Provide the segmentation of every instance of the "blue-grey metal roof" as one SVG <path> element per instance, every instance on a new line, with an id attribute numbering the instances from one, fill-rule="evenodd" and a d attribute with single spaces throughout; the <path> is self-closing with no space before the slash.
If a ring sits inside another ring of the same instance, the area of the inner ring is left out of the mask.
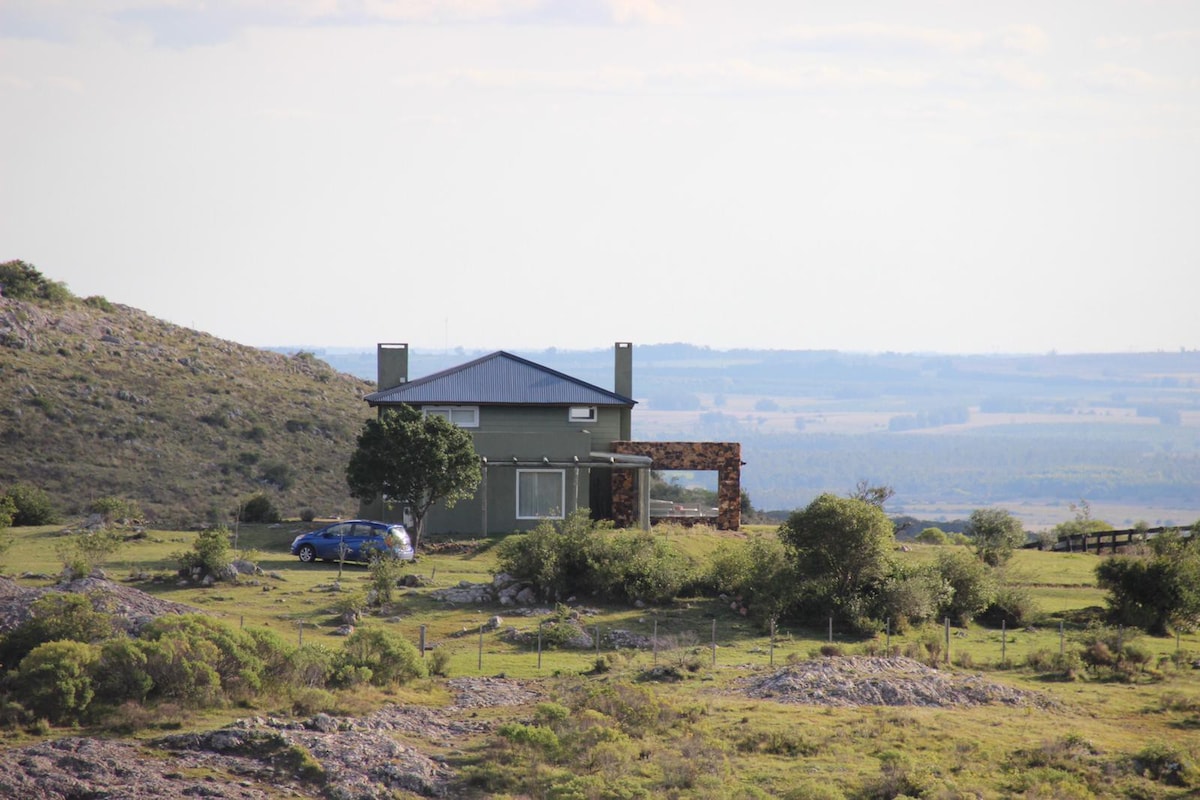
<path id="1" fill-rule="evenodd" d="M 367 395 L 365 399 L 371 406 L 401 403 L 416 405 L 449 404 L 491 405 L 618 406 L 632 407 L 636 401 L 569 376 L 507 352 L 498 351 L 465 364 Z"/>

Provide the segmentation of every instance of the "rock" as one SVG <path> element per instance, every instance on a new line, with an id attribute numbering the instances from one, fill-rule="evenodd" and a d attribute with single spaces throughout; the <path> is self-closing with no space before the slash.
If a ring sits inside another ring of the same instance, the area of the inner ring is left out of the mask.
<path id="1" fill-rule="evenodd" d="M 349 636 L 353 634 L 355 630 L 354 626 L 350 624 L 345 624 L 340 626 L 333 631 L 333 634 L 339 636 Z"/>

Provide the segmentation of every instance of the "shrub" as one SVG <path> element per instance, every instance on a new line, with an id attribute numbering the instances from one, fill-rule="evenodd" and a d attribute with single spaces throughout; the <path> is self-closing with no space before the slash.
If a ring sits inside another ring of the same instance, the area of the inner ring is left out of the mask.
<path id="1" fill-rule="evenodd" d="M 265 493 L 259 492 L 246 499 L 241 505 L 238 511 L 237 518 L 240 522 L 251 523 L 276 523 L 281 520 L 281 516 L 273 502 Z"/>
<path id="2" fill-rule="evenodd" d="M 980 622 L 998 628 L 1003 622 L 1008 628 L 1025 627 L 1032 623 L 1038 612 L 1037 606 L 1030 591 L 1026 587 L 1016 586 L 1001 586 L 996 592 L 991 602 L 980 616 Z"/>
<path id="3" fill-rule="evenodd" d="M 92 295 L 83 299 L 84 304 L 90 307 L 96 308 L 107 313 L 111 313 L 115 311 L 116 307 L 104 297 L 100 295 Z"/>
<path id="4" fill-rule="evenodd" d="M 31 301 L 45 301 L 55 305 L 64 302 L 72 297 L 65 284 L 47 279 L 31 264 L 17 260 L 0 263 L 0 294 L 9 298 Z"/>
<path id="5" fill-rule="evenodd" d="M 368 567 L 370 575 L 370 586 L 377 604 L 381 605 L 391 603 L 394 597 L 396 587 L 404 572 L 405 562 L 385 554 L 372 556 Z"/>
<path id="6" fill-rule="evenodd" d="M 509 537 L 498 548 L 500 570 L 532 584 L 547 599 L 560 599 L 571 594 L 589 594 L 610 599 L 659 603 L 669 601 L 694 579 L 695 571 L 692 562 L 665 539 L 648 532 L 612 533 L 590 519 L 587 511 L 583 509 L 556 524 L 546 519 L 531 533 Z"/>
<path id="7" fill-rule="evenodd" d="M 145 699 L 153 687 L 153 682 L 146 668 L 148 658 L 138 641 L 122 636 L 105 642 L 101 646 L 95 672 L 96 700 L 116 706 L 129 702 L 139 703 Z"/>
<path id="8" fill-rule="evenodd" d="M 989 606 L 995 594 L 994 582 L 989 569 L 983 562 L 960 550 L 939 552 L 935 568 L 952 591 L 947 600 L 942 603 L 939 614 L 950 617 L 956 624 L 965 625 Z"/>
<path id="9" fill-rule="evenodd" d="M 206 529 L 197 536 L 192 550 L 174 554 L 173 558 L 179 563 L 181 574 L 186 574 L 196 569 L 200 570 L 201 574 L 221 578 L 227 577 L 231 574 L 230 569 L 231 562 L 230 531 L 223 525 Z"/>
<path id="10" fill-rule="evenodd" d="M 11 497 L 7 495 L 0 495 L 0 531 L 3 531 L 12 525 L 16 512 L 16 507 Z"/>
<path id="11" fill-rule="evenodd" d="M 9 489 L 6 495 L 13 507 L 12 524 L 16 526 L 37 526 L 54 524 L 59 521 L 59 516 L 49 496 L 44 490 L 27 483 L 18 483 Z"/>
<path id="12" fill-rule="evenodd" d="M 304 687 L 320 688 L 326 686 L 334 672 L 337 655 L 333 650 L 324 645 L 312 643 L 306 643 L 299 646 L 289 653 L 288 662 L 292 684 Z"/>
<path id="13" fill-rule="evenodd" d="M 934 618 L 942 608 L 949 604 L 953 590 L 949 583 L 936 570 L 925 568 L 906 572 L 901 572 L 888 578 L 880 589 L 878 615 L 892 620 L 896 631 L 905 631 L 910 624 L 919 624 Z"/>
<path id="14" fill-rule="evenodd" d="M 171 688 L 170 695 L 185 701 L 201 704 L 215 700 L 222 694 L 237 702 L 255 695 L 262 685 L 265 663 L 258 653 L 259 643 L 245 631 L 235 629 L 216 619 L 200 614 L 161 616 L 148 624 L 142 631 L 143 641 L 147 643 L 148 670 L 154 679 L 155 692 L 161 691 L 164 677 Z M 167 663 L 169 658 L 192 663 Z M 154 675 L 155 666 L 162 671 L 161 675 Z M 156 657 L 162 659 L 153 664 Z"/>
<path id="15" fill-rule="evenodd" d="M 300 511 L 299 516 L 300 520 L 307 523 L 315 521 L 316 515 L 315 509 L 310 508 L 305 508 Z"/>
<path id="16" fill-rule="evenodd" d="M 939 528 L 935 527 L 924 528 L 915 538 L 915 541 L 926 544 L 939 545 L 939 546 L 948 544 L 950 540 L 946 533 Z"/>
<path id="17" fill-rule="evenodd" d="M 17 672 L 16 683 L 24 704 L 32 713 L 43 716 L 53 723 L 74 722 L 86 711 L 94 696 L 94 687 L 90 672 L 98 656 L 98 648 L 81 642 L 69 641 L 54 641 L 39 645 L 22 659 Z"/>
<path id="18" fill-rule="evenodd" d="M 143 513 L 137 501 L 123 499 L 113 496 L 107 496 L 96 499 L 89 504 L 88 509 L 91 513 L 100 514 L 107 525 L 116 522 L 130 523 L 143 519 Z"/>
<path id="19" fill-rule="evenodd" d="M 347 638 L 340 660 L 341 667 L 350 667 L 356 670 L 366 668 L 370 673 L 370 683 L 384 687 L 408 682 L 413 679 L 427 676 L 425 666 L 416 649 L 411 643 L 390 631 L 374 628 L 360 628 Z"/>
<path id="20" fill-rule="evenodd" d="M 55 553 L 63 565 L 65 572 L 72 577 L 80 577 L 89 575 L 97 568 L 103 567 L 123 546 L 123 540 L 116 532 L 108 530 L 95 531 L 71 534 L 56 544 Z"/>
<path id="21" fill-rule="evenodd" d="M 91 599 L 82 593 L 54 592 L 37 599 L 30 605 L 30 617 L 0 639 L 0 663 L 6 667 L 16 666 L 34 649 L 44 643 L 67 640 L 84 643 L 104 641 L 114 635 L 115 629 L 113 617 L 109 614 L 95 609 Z"/>
<path id="22" fill-rule="evenodd" d="M 1161 742 L 1153 742 L 1142 749 L 1133 758 L 1135 771 L 1145 777 L 1171 785 L 1182 786 L 1192 785 L 1197 778 L 1197 768 L 1184 750 Z"/>
<path id="23" fill-rule="evenodd" d="M 449 677 L 449 665 L 451 654 L 447 649 L 435 649 L 429 652 L 428 668 L 429 674 L 441 677 Z"/>

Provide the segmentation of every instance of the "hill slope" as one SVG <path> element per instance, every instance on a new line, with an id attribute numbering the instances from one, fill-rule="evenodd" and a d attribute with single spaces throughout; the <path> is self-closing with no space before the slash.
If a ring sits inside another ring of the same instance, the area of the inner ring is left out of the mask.
<path id="1" fill-rule="evenodd" d="M 363 421 L 371 415 L 361 396 L 375 388 L 368 382 L 340 373 L 309 354 L 285 355 L 258 350 L 158 320 L 136 309 L 95 298 L 32 302 L 0 296 L 0 489 L 22 480 L 47 490 L 64 514 L 80 514 L 96 497 L 115 496 L 136 501 L 158 526 L 186 525 L 229 518 L 239 502 L 256 491 L 265 491 L 285 516 L 310 507 L 321 515 L 352 514 L 357 506 L 345 484 L 344 469 Z"/>

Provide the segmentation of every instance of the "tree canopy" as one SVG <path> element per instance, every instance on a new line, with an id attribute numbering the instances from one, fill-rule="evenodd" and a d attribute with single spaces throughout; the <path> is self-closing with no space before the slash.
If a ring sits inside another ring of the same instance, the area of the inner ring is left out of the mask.
<path id="1" fill-rule="evenodd" d="M 1096 567 L 1098 584 L 1108 592 L 1108 604 L 1114 621 L 1143 628 L 1154 635 L 1165 635 L 1169 628 L 1188 631 L 1200 626 L 1200 541 L 1194 532 L 1190 539 L 1185 539 L 1175 531 L 1168 531 L 1149 541 L 1148 555 L 1120 555 L 1107 558 Z"/>
<path id="2" fill-rule="evenodd" d="M 965 534 L 973 540 L 978 557 L 990 566 L 998 566 L 1007 562 L 1016 548 L 1024 544 L 1026 536 L 1020 521 L 1003 509 L 978 509 L 973 511 L 964 530 Z"/>
<path id="3" fill-rule="evenodd" d="M 778 536 L 792 551 L 798 577 L 804 585 L 803 592 L 813 601 L 831 611 L 839 611 L 852 620 L 862 617 L 868 587 L 883 580 L 891 570 L 891 554 L 895 542 L 892 524 L 881 507 L 861 499 L 840 497 L 826 493 L 813 500 L 806 508 L 792 513 L 778 531 Z"/>
<path id="4" fill-rule="evenodd" d="M 414 548 L 419 546 L 427 513 L 434 504 L 440 502 L 449 509 L 459 500 L 472 496 L 481 479 L 480 465 L 470 434 L 441 417 L 424 414 L 418 409 L 405 404 L 384 410 L 378 418 L 365 422 L 347 467 L 346 476 L 352 496 L 367 502 L 381 496 L 388 502 L 407 504 L 411 511 L 415 529 L 413 537 Z"/>

